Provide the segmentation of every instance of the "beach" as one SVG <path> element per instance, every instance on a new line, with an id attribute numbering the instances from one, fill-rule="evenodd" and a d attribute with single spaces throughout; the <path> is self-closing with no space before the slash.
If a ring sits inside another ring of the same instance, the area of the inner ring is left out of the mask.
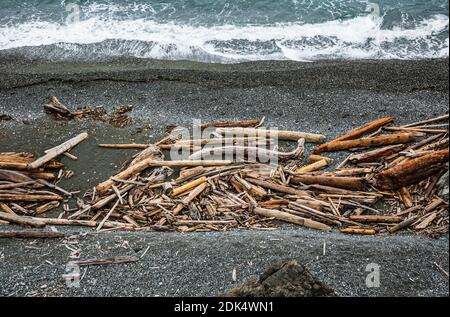
<path id="1" fill-rule="evenodd" d="M 266 118 L 265 126 L 324 134 L 331 140 L 354 127 L 381 117 L 394 116 L 397 124 L 417 121 L 448 113 L 448 59 L 394 60 L 327 60 L 304 63 L 291 61 L 265 61 L 236 64 L 212 64 L 187 61 L 161 61 L 148 59 L 114 58 L 102 61 L 50 61 L 43 59 L 27 59 L 20 55 L 0 53 L 0 117 L 9 118 L 0 121 L 0 148 L 2 152 L 23 151 L 41 154 L 42 150 L 57 145 L 80 132 L 89 132 L 90 138 L 76 149 L 77 161 L 62 160 L 77 176 L 61 184 L 65 189 L 85 192 L 117 171 L 133 151 L 100 149 L 98 143 L 151 143 L 161 138 L 169 125 L 191 127 L 195 118 L 203 121 Z M 139 263 L 89 269 L 80 288 L 67 288 L 62 277 L 70 252 L 60 240 L 57 244 L 46 241 L 32 242 L 10 239 L 0 242 L 0 295 L 100 296 L 113 295 L 136 296 L 215 296 L 261 272 L 276 259 L 296 259 L 303 263 L 317 276 L 343 296 L 448 296 L 448 278 L 438 266 L 449 272 L 448 234 L 435 240 L 406 233 L 385 237 L 362 237 L 346 236 L 338 233 L 324 234 L 299 227 L 283 226 L 274 232 L 237 231 L 222 233 L 105 233 L 96 235 L 77 228 L 60 228 L 76 237 L 84 256 L 113 255 L 141 255 L 148 250 Z M 56 96 L 71 109 L 103 106 L 109 111 L 120 105 L 131 105 L 132 124 L 122 128 L 89 119 L 56 121 L 44 113 L 43 106 L 50 96 Z M 381 288 L 367 288 L 365 283 L 366 265 L 377 262 L 381 267 L 382 277 Z M 237 281 L 232 280 L 233 268 L 238 270 Z M 324 242 L 329 250 L 323 253 Z"/>

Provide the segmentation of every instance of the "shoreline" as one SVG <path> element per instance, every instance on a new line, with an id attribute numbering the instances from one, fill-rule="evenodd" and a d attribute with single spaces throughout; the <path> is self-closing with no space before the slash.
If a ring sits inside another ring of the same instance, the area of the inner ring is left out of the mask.
<path id="1" fill-rule="evenodd" d="M 77 173 L 71 181 L 60 185 L 67 189 L 85 191 L 109 177 L 133 151 L 98 149 L 97 143 L 146 142 L 158 139 L 163 135 L 166 126 L 172 124 L 190 126 L 193 118 L 208 121 L 220 119 L 252 119 L 266 116 L 267 125 L 324 134 L 331 139 L 356 126 L 384 116 L 395 116 L 399 124 L 421 120 L 448 112 L 448 59 L 411 61 L 327 61 L 311 63 L 281 62 L 262 62 L 231 65 L 127 59 L 98 63 L 34 61 L 0 55 L 0 115 L 10 116 L 12 120 L 0 121 L 0 151 L 28 151 L 39 153 L 82 131 L 89 131 L 90 138 L 74 150 L 79 161 L 61 160 Z M 108 254 L 139 253 L 150 244 L 153 249 L 142 263 L 127 266 L 127 273 L 120 277 L 121 266 L 89 270 L 84 287 L 76 290 L 67 289 L 61 277 L 69 252 L 60 241 L 51 243 L 39 242 L 44 254 L 51 253 L 51 265 L 40 266 L 45 259 L 38 256 L 39 250 L 22 255 L 17 251 L 29 245 L 26 241 L 9 239 L 0 245 L 0 253 L 4 255 L 9 270 L 0 270 L 0 294 L 6 296 L 14 293 L 22 295 L 34 290 L 43 295 L 131 295 L 144 296 L 160 294 L 175 295 L 216 295 L 235 285 L 230 272 L 237 265 L 244 273 L 238 277 L 238 283 L 262 271 L 276 259 L 292 257 L 303 263 L 341 295 L 354 296 L 381 296 L 396 295 L 419 296 L 448 296 L 448 280 L 432 262 L 439 263 L 448 273 L 448 252 L 442 255 L 442 250 L 448 250 L 448 234 L 436 240 L 410 235 L 397 235 L 386 237 L 355 237 L 334 233 L 327 235 L 303 228 L 280 228 L 273 233 L 236 231 L 222 234 L 108 233 L 92 237 L 83 235 L 80 228 L 60 229 L 78 237 L 84 250 L 83 256 L 98 257 L 98 251 L 91 245 L 98 238 Z M 72 109 L 104 105 L 109 112 L 117 105 L 133 105 L 132 124 L 122 129 L 92 120 L 54 121 L 44 114 L 42 107 L 52 94 Z M 370 290 L 364 286 L 365 265 L 379 260 L 387 276 L 380 289 Z M 146 272 L 146 266 L 161 266 L 169 258 L 177 264 L 156 272 Z M 324 240 L 329 246 L 329 256 L 320 256 Z M 125 250 L 119 244 L 125 240 L 129 240 L 133 248 Z M 39 267 L 26 275 L 22 270 L 24 266 Z M 24 283 L 18 290 L 14 288 L 18 282 Z M 136 283 L 136 276 L 143 276 L 143 280 Z M 209 257 L 207 250 L 216 250 Z M 94 281 L 102 271 L 104 276 Z M 41 278 L 29 278 L 37 273 Z M 178 292 L 179 285 L 187 285 Z"/>

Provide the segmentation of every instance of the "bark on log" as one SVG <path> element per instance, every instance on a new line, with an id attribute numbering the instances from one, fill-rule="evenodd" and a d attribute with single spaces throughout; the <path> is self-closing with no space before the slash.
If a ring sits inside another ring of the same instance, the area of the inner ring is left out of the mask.
<path id="1" fill-rule="evenodd" d="M 384 135 L 344 141 L 340 141 L 329 143 L 322 147 L 314 149 L 314 153 L 317 154 L 324 152 L 331 152 L 362 148 L 369 148 L 397 144 L 402 144 L 409 143 L 415 141 L 416 137 L 416 133 L 396 133 L 398 134 Z"/>
<path id="2" fill-rule="evenodd" d="M 355 139 L 367 133 L 370 133 L 377 130 L 381 127 L 389 123 L 393 122 L 394 118 L 384 118 L 377 120 L 364 125 L 336 139 L 329 142 L 318 147 L 314 150 L 315 153 L 319 153 L 323 151 L 332 143 L 349 140 Z"/>
<path id="3" fill-rule="evenodd" d="M 271 130 L 262 129 L 244 128 L 217 128 L 216 131 L 227 136 L 233 135 L 238 136 L 255 136 L 260 137 L 275 138 L 279 140 L 289 140 L 296 141 L 300 139 L 305 139 L 306 142 L 317 143 L 323 143 L 326 138 L 324 135 L 308 133 L 293 131 Z"/>
<path id="4" fill-rule="evenodd" d="M 307 185 L 320 185 L 350 190 L 359 191 L 363 191 L 365 186 L 365 179 L 357 177 L 336 177 L 317 175 L 300 175 L 292 177 L 291 182 L 295 184 L 299 184 L 301 183 Z"/>
<path id="5" fill-rule="evenodd" d="M 442 170 L 449 159 L 449 149 L 447 148 L 421 157 L 404 162 L 396 166 L 382 172 L 376 177 L 376 187 L 383 190 L 394 190 L 414 184 L 415 184 L 433 175 Z"/>
<path id="6" fill-rule="evenodd" d="M 82 133 L 77 136 L 67 141 L 60 145 L 48 150 L 48 153 L 42 157 L 33 162 L 28 165 L 28 170 L 33 170 L 38 168 L 60 155 L 68 151 L 80 143 L 88 137 L 88 133 Z"/>
<path id="7" fill-rule="evenodd" d="M 332 230 L 330 226 L 324 224 L 310 219 L 304 218 L 284 212 L 276 210 L 267 209 L 256 207 L 254 209 L 255 214 L 265 217 L 270 218 L 272 217 L 278 220 L 295 224 L 303 226 L 309 228 L 320 230 L 328 232 Z"/>
<path id="8" fill-rule="evenodd" d="M 398 144 L 400 145 L 393 145 L 374 150 L 359 154 L 354 154 L 349 157 L 350 162 L 355 164 L 360 163 L 377 162 L 384 158 L 386 158 L 403 150 L 407 147 L 407 146 L 403 144 Z"/>

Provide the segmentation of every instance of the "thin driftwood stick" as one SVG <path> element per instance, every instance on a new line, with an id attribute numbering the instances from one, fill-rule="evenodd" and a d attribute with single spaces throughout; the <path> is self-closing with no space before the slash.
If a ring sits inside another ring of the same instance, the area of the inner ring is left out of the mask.
<path id="1" fill-rule="evenodd" d="M 140 144 L 132 143 L 130 144 L 100 144 L 97 146 L 104 148 L 123 149 L 145 149 L 152 145 L 153 144 Z"/>
<path id="2" fill-rule="evenodd" d="M 351 215 L 349 218 L 350 220 L 361 223 L 398 223 L 402 221 L 402 217 L 397 216 L 385 215 L 386 216 L 380 215 L 358 215 L 360 216 L 355 215 Z"/>
<path id="3" fill-rule="evenodd" d="M 68 151 L 80 143 L 88 137 L 88 133 L 82 133 L 77 136 L 65 142 L 64 143 L 49 150 L 47 154 L 40 158 L 29 164 L 28 167 L 29 170 L 33 170 L 38 168 L 55 158 L 64 153 Z"/>
<path id="4" fill-rule="evenodd" d="M 74 264 L 80 266 L 103 265 L 116 264 L 135 262 L 139 261 L 139 258 L 134 256 L 116 256 L 116 257 L 101 259 L 96 259 L 80 260 L 72 261 L 69 263 Z"/>
<path id="5" fill-rule="evenodd" d="M 10 222 L 26 226 L 39 227 L 37 228 L 45 227 L 45 223 L 41 221 L 32 219 L 28 217 L 23 217 L 4 212 L 0 212 L 0 219 Z"/>
<path id="6" fill-rule="evenodd" d="M 120 197 L 110 210 L 100 223 L 96 229 L 96 231 L 100 231 L 103 226 L 117 207 L 119 204 L 121 200 Z"/>
<path id="7" fill-rule="evenodd" d="M 64 237 L 64 234 L 60 232 L 48 231 L 26 230 L 27 231 L 21 230 L 19 231 L 0 231 L 0 238 L 6 238 L 35 239 L 55 238 L 59 238 Z"/>
<path id="8" fill-rule="evenodd" d="M 338 141 L 326 144 L 327 145 L 322 147 L 314 149 L 314 153 L 317 154 L 323 152 L 323 151 L 328 152 L 340 151 L 361 148 L 369 148 L 397 144 L 403 144 L 412 142 L 416 140 L 416 133 L 396 133 L 398 134 L 384 135 L 379 136 L 343 141 Z"/>
<path id="9" fill-rule="evenodd" d="M 367 235 L 375 235 L 376 233 L 377 232 L 373 229 L 359 228 L 344 228 L 346 229 L 341 229 L 341 232 L 346 234 L 350 234 Z"/>
<path id="10" fill-rule="evenodd" d="M 217 128 L 224 128 L 241 127 L 245 128 L 246 127 L 255 127 L 261 122 L 261 119 L 256 120 L 251 120 L 231 121 L 222 121 L 210 122 L 199 125 L 202 130 L 205 129 L 214 127 Z"/>
<path id="11" fill-rule="evenodd" d="M 77 226 L 94 227 L 98 227 L 99 223 L 95 221 L 83 220 L 60 219 L 54 218 L 48 218 L 26 217 L 21 217 L 30 220 L 37 221 L 45 225 L 62 226 Z M 134 226 L 130 224 L 122 223 L 111 221 L 106 221 L 102 227 L 105 228 L 121 228 L 133 230 Z"/>
<path id="12" fill-rule="evenodd" d="M 331 231 L 331 227 L 322 223 L 309 219 L 290 214 L 289 213 L 276 210 L 260 208 L 261 207 L 255 207 L 254 210 L 255 213 L 261 216 L 269 218 L 274 218 L 283 221 L 300 225 L 309 228 L 316 229 L 328 232 Z"/>
<path id="13" fill-rule="evenodd" d="M 426 133 L 437 134 L 448 133 L 448 130 L 440 129 L 435 129 L 417 128 L 412 128 L 394 127 L 386 127 L 385 130 L 391 131 L 395 131 L 414 132 L 421 132 Z"/>
<path id="14" fill-rule="evenodd" d="M 379 188 L 383 190 L 394 190 L 417 183 L 435 174 L 443 169 L 445 164 L 449 159 L 449 148 L 443 150 L 437 151 L 431 154 L 407 161 L 382 172 L 377 176 L 376 185 Z"/>
<path id="15" fill-rule="evenodd" d="M 231 135 L 242 136 L 255 136 L 260 137 L 275 138 L 279 140 L 287 140 L 296 141 L 300 139 L 305 139 L 306 142 L 315 143 L 322 143 L 327 139 L 324 135 L 292 131 L 273 130 L 246 128 L 217 128 L 216 131 L 227 136 Z"/>
<path id="16" fill-rule="evenodd" d="M 321 185 L 351 190 L 359 191 L 363 191 L 365 186 L 365 179 L 358 177 L 336 177 L 317 175 L 300 175 L 292 177 L 291 182 L 295 184 L 299 184 L 299 183 L 307 185 Z"/>
<path id="17" fill-rule="evenodd" d="M 161 167 L 165 166 L 172 167 L 183 167 L 206 166 L 223 166 L 230 165 L 234 162 L 226 160 L 199 161 L 156 161 L 152 159 L 148 159 L 131 166 L 125 170 L 113 177 L 115 178 L 125 180 L 143 171 L 148 168 L 153 167 Z M 100 193 L 104 193 L 108 191 L 116 182 L 110 179 L 96 186 L 97 192 Z"/>
<path id="18" fill-rule="evenodd" d="M 377 120 L 364 125 L 338 138 L 320 146 L 316 148 L 314 152 L 319 153 L 326 150 L 331 143 L 355 139 L 360 137 L 364 135 L 365 134 L 370 133 L 377 130 L 381 127 L 392 122 L 393 122 L 394 118 L 384 118 Z"/>
<path id="19" fill-rule="evenodd" d="M 445 115 L 439 116 L 435 118 L 425 120 L 421 121 L 406 125 L 402 126 L 403 128 L 412 127 L 429 123 L 431 123 L 439 121 L 448 120 L 449 118 L 449 114 L 447 114 Z"/>

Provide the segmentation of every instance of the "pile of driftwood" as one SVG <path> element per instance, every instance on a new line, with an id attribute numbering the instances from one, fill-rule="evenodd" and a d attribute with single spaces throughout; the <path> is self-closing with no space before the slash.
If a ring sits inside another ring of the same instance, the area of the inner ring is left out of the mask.
<path id="1" fill-rule="evenodd" d="M 52 96 L 49 100 L 47 104 L 44 105 L 44 110 L 47 114 L 52 115 L 55 119 L 60 120 L 70 120 L 75 119 L 88 118 L 99 121 L 105 122 L 115 127 L 121 128 L 124 127 L 132 122 L 132 120 L 126 113 L 132 111 L 132 106 L 119 106 L 114 109 L 111 113 L 108 113 L 104 107 L 97 107 L 92 109 L 86 108 L 73 112 L 67 107 L 56 97 Z"/>
<path id="2" fill-rule="evenodd" d="M 98 230 L 121 229 L 127 230 L 196 231 L 222 231 L 237 228 L 273 230 L 277 220 L 330 232 L 334 226 L 344 233 L 361 234 L 393 233 L 407 229 L 433 237 L 448 232 L 448 203 L 436 195 L 438 181 L 448 169 L 448 114 L 436 118 L 399 127 L 392 126 L 394 118 L 383 118 L 367 124 L 326 143 L 323 135 L 291 131 L 268 130 L 259 128 L 262 122 L 258 120 L 235 122 L 214 122 L 203 125 L 202 129 L 214 129 L 214 138 L 202 139 L 176 139 L 171 134 L 155 144 L 101 144 L 106 148 L 132 148 L 143 149 L 121 172 L 95 187 L 93 191 L 86 193 L 76 212 L 66 212 L 62 219 L 22 217 L 30 221 L 39 221 L 48 224 L 72 224 L 94 227 Z M 165 160 L 163 151 L 186 148 L 191 154 L 188 160 Z M 289 153 L 269 148 L 274 139 L 296 143 L 296 148 Z M 326 153 L 346 150 L 350 155 L 342 162 L 334 162 Z M 306 143 L 317 144 L 307 156 Z M 262 163 L 273 157 L 277 157 L 277 164 Z M 218 157 L 210 160 L 211 144 Z M 221 156 L 235 154 L 233 159 L 223 160 Z"/>
<path id="3" fill-rule="evenodd" d="M 35 217 L 60 207 L 61 203 L 75 194 L 67 191 L 57 185 L 62 179 L 66 179 L 73 176 L 74 172 L 70 170 L 65 171 L 63 164 L 56 160 L 57 156 L 64 155 L 75 160 L 78 158 L 68 152 L 89 136 L 85 132 L 76 137 L 67 141 L 60 145 L 51 149 L 47 150 L 43 156 L 36 159 L 32 153 L 18 153 L 12 152 L 4 153 L 0 153 L 0 223 L 17 223 L 28 226 L 39 227 L 45 227 L 45 220 L 36 220 L 29 217 L 33 216 Z M 50 232 L 49 236 L 53 236 Z"/>

